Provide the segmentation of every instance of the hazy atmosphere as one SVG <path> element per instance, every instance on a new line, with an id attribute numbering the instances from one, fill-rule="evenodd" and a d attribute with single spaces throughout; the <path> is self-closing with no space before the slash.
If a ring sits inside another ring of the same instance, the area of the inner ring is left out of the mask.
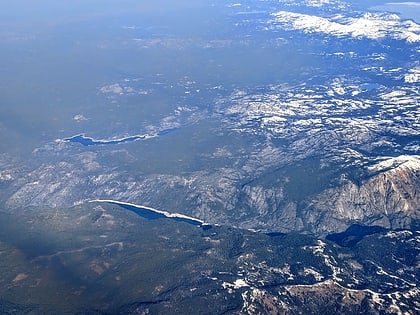
<path id="1" fill-rule="evenodd" d="M 420 5 L 416 2 L 334 0 L 158 1 L 78 1 L 0 1 L 0 314 L 417 314 L 420 310 L 419 272 L 420 226 Z"/>

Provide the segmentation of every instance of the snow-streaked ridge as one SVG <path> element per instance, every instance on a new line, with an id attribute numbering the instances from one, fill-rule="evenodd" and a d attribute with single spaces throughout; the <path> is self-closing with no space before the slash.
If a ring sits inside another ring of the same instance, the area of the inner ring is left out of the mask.
<path id="1" fill-rule="evenodd" d="M 412 21 L 402 21 L 397 14 L 375 13 L 366 13 L 359 17 L 345 17 L 341 15 L 337 15 L 329 18 L 305 14 L 286 11 L 280 11 L 272 14 L 275 18 L 275 22 L 289 29 L 293 29 L 302 30 L 307 33 L 321 33 L 333 35 L 338 37 L 349 36 L 357 38 L 382 39 L 388 37 L 395 39 L 405 40 L 411 43 L 420 42 L 420 25 Z"/>
<path id="2" fill-rule="evenodd" d="M 416 155 L 400 155 L 402 156 L 394 157 L 387 157 L 383 160 L 378 163 L 368 167 L 369 172 L 370 171 L 382 171 L 388 169 L 393 169 L 403 165 L 412 169 L 416 170 L 420 170 L 420 156 Z"/>

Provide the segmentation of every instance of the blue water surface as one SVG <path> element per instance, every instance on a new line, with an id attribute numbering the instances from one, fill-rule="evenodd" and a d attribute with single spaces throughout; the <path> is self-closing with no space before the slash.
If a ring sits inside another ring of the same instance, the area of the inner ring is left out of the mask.
<path id="1" fill-rule="evenodd" d="M 179 222 L 184 222 L 191 225 L 198 226 L 206 230 L 211 228 L 212 226 L 197 219 L 186 217 L 168 216 L 163 213 L 145 207 L 128 204 L 122 203 L 117 202 L 107 201 L 108 202 L 119 206 L 124 209 L 131 211 L 140 216 L 148 220 L 165 219 L 170 219 Z"/>
<path id="2" fill-rule="evenodd" d="M 72 137 L 63 139 L 66 141 L 72 142 L 79 143 L 85 146 L 97 145 L 116 144 L 124 143 L 128 142 L 132 142 L 140 139 L 144 139 L 146 137 L 137 135 L 115 140 L 95 140 L 89 137 L 83 136 L 85 135 L 77 135 Z"/>

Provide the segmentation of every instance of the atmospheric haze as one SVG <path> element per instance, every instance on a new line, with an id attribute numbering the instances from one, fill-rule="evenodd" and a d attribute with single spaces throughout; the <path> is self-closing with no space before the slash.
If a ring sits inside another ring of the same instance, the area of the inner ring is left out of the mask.
<path id="1" fill-rule="evenodd" d="M 419 308 L 420 120 L 419 92 L 420 80 L 420 24 L 416 2 L 335 0 L 157 1 L 112 0 L 106 1 L 0 1 L 0 271 L 0 313 L 5 314 L 222 314 L 280 314 L 315 313 L 418 314 Z"/>

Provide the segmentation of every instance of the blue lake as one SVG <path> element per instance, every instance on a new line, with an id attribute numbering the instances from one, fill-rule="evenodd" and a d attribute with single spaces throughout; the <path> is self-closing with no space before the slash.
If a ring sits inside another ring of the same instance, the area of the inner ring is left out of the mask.
<path id="1" fill-rule="evenodd" d="M 385 231 L 386 229 L 382 227 L 378 226 L 366 226 L 358 224 L 354 224 L 349 227 L 344 232 L 336 233 L 331 234 L 327 235 L 326 239 L 332 241 L 341 246 L 346 247 L 353 247 L 366 236 L 374 234 Z"/>
<path id="2" fill-rule="evenodd" d="M 98 145 L 114 144 L 118 144 L 136 141 L 136 140 L 143 139 L 146 137 L 144 136 L 132 136 L 120 139 L 114 140 L 94 140 L 93 138 L 87 137 L 83 135 L 77 135 L 72 137 L 63 139 L 66 141 L 72 142 L 79 143 L 85 146 Z"/>
<path id="3" fill-rule="evenodd" d="M 126 143 L 153 137 L 158 136 L 162 136 L 172 132 L 178 128 L 167 128 L 169 129 L 164 129 L 158 132 L 154 135 L 136 135 L 118 139 L 104 140 L 96 140 L 90 137 L 88 137 L 83 134 L 81 134 L 66 138 L 64 138 L 65 141 L 82 144 L 83 146 L 102 145 L 112 145 Z"/>
<path id="4" fill-rule="evenodd" d="M 193 218 L 192 217 L 172 215 L 168 213 L 162 212 L 149 208 L 130 204 L 114 201 L 108 200 L 110 201 L 100 201 L 105 202 L 117 205 L 124 209 L 131 211 L 140 216 L 148 220 L 164 219 L 168 219 L 179 222 L 183 222 L 189 224 L 200 227 L 204 230 L 210 229 L 212 226 L 208 224 L 202 222 L 201 220 Z"/>

